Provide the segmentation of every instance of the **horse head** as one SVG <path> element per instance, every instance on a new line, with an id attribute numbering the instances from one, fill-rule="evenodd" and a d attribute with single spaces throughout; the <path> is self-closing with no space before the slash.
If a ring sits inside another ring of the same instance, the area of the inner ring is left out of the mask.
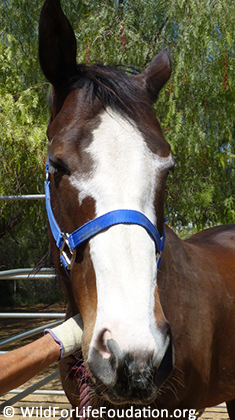
<path id="1" fill-rule="evenodd" d="M 61 232 L 71 233 L 90 221 L 118 210 L 127 210 L 140 215 L 163 236 L 164 228 L 164 188 L 167 175 L 173 164 L 170 147 L 165 139 L 152 107 L 161 89 L 170 77 L 171 69 L 168 48 L 159 53 L 142 73 L 132 76 L 119 69 L 102 65 L 88 66 L 76 63 L 76 40 L 71 26 L 62 11 L 59 0 L 46 0 L 41 14 L 39 29 L 39 56 L 42 69 L 51 86 L 51 114 L 47 133 L 49 142 L 48 146 L 51 212 Z M 157 282 L 158 267 L 156 252 L 156 243 L 147 228 L 137 222 L 120 222 L 104 228 L 83 241 L 72 254 L 65 237 L 62 254 L 69 260 L 68 271 L 61 266 L 60 253 L 50 225 L 49 230 L 50 242 L 56 268 L 66 283 L 73 315 L 80 311 L 84 326 L 82 353 L 95 388 L 105 398 L 114 403 L 147 403 L 155 399 L 159 389 L 171 372 L 174 364 L 174 353 L 169 326 L 162 309 Z"/>

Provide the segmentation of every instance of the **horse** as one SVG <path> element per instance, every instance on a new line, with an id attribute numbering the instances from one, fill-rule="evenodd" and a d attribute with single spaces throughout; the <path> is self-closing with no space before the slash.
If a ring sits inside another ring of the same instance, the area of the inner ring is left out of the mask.
<path id="1" fill-rule="evenodd" d="M 168 173 L 175 166 L 172 154 L 152 107 L 160 91 L 171 76 L 171 64 L 168 47 L 157 54 L 143 72 L 131 75 L 117 67 L 95 64 L 90 66 L 76 63 L 76 41 L 73 29 L 63 12 L 59 0 L 46 0 L 41 12 L 39 24 L 39 57 L 42 71 L 51 85 L 50 116 L 47 132 L 49 142 L 46 181 L 46 197 L 49 227 L 49 240 L 57 273 L 62 277 L 68 293 L 69 303 L 67 317 L 80 313 L 83 321 L 83 334 L 81 350 L 59 362 L 63 387 L 73 408 L 72 419 L 81 418 L 76 408 L 81 409 L 81 383 L 89 389 L 86 399 L 89 403 L 88 418 L 169 418 L 194 419 L 197 411 L 226 401 L 231 420 L 235 419 L 235 225 L 220 226 L 204 230 L 183 241 L 167 225 L 164 218 L 164 191 Z"/>

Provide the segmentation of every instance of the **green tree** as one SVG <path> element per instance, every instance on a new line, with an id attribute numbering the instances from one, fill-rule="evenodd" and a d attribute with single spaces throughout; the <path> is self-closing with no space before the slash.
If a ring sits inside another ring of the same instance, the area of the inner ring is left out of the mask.
<path id="1" fill-rule="evenodd" d="M 176 162 L 175 172 L 169 176 L 166 194 L 166 214 L 169 224 L 177 227 L 186 226 L 190 223 L 197 229 L 220 223 L 235 222 L 234 197 L 235 182 L 234 157 L 235 74 L 234 28 L 235 4 L 232 0 L 148 0 L 144 1 L 82 0 L 62 1 L 62 5 L 75 31 L 78 48 L 78 61 L 87 63 L 100 62 L 107 64 L 130 66 L 139 72 L 145 67 L 157 52 L 166 46 L 170 46 L 173 73 L 171 79 L 161 94 L 155 108 L 166 138 L 171 145 Z M 43 0 L 3 0 L 0 5 L 0 139 L 1 149 L 0 182 L 0 195 L 21 194 L 43 192 L 44 160 L 46 149 L 46 130 L 48 115 L 46 100 L 49 87 L 39 68 L 37 50 L 37 28 Z M 46 250 L 47 242 L 44 203 L 38 202 L 33 205 L 29 203 L 0 203 L 0 248 L 0 268 L 9 268 L 13 266 L 34 265 Z"/>
<path id="2" fill-rule="evenodd" d="M 235 192 L 234 151 L 234 118 L 235 114 L 234 91 L 234 21 L 235 5 L 233 1 L 212 0 L 138 1 L 109 2 L 87 2 L 86 19 L 83 14 L 74 22 L 78 43 L 78 60 L 88 62 L 102 61 L 108 63 L 128 65 L 140 70 L 144 68 L 156 52 L 170 45 L 173 74 L 171 79 L 155 106 L 156 114 L 159 118 L 166 138 L 171 145 L 176 162 L 175 173 L 169 178 L 166 199 L 166 210 L 170 224 L 176 227 L 186 226 L 190 223 L 197 229 L 221 223 L 230 223 L 235 221 L 234 201 Z"/>
<path id="3" fill-rule="evenodd" d="M 167 203 L 173 217 L 171 223 L 180 223 L 185 226 L 191 221 L 198 229 L 208 225 L 213 225 L 221 223 L 230 223 L 235 221 L 234 202 L 235 193 L 234 136 L 235 105 L 234 98 L 234 28 L 234 18 L 235 6 L 233 1 L 211 1 L 183 1 L 173 2 L 173 7 L 168 9 L 169 15 L 165 30 L 170 24 L 175 34 L 172 47 L 173 76 L 161 100 L 167 99 L 166 107 L 163 111 L 162 119 L 166 137 L 169 142 L 176 157 L 176 170 L 169 183 Z"/>

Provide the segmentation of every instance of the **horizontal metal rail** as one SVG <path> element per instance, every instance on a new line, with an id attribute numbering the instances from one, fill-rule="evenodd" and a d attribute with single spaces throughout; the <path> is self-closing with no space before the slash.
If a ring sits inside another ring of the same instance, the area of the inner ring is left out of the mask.
<path id="1" fill-rule="evenodd" d="M 45 199 L 45 194 L 34 194 L 30 195 L 25 195 L 13 196 L 15 195 L 7 196 L 0 196 L 0 201 L 9 201 L 26 200 L 34 200 Z"/>
<path id="2" fill-rule="evenodd" d="M 33 390 L 33 394 L 38 395 L 49 395 L 60 396 L 64 396 L 65 394 L 66 393 L 62 390 L 48 390 L 44 389 L 42 390 L 38 389 L 34 391 Z M 22 389 L 14 389 L 8 392 L 10 394 L 18 394 L 22 392 Z"/>
<path id="3" fill-rule="evenodd" d="M 66 314 L 64 313 L 25 313 L 21 312 L 17 313 L 12 313 L 8 312 L 10 313 L 0 313 L 0 318 L 40 318 L 60 318 L 64 319 Z"/>
<path id="4" fill-rule="evenodd" d="M 4 409 L 4 407 L 8 406 L 12 406 L 15 403 L 19 401 L 23 398 L 34 392 L 36 389 L 40 388 L 54 379 L 59 376 L 59 372 L 57 369 L 57 371 L 45 378 L 35 384 L 24 390 L 7 401 L 6 401 L 0 405 L 0 411 Z"/>
<path id="5" fill-rule="evenodd" d="M 54 269 L 47 267 L 46 268 L 42 268 L 38 271 L 34 270 L 36 269 L 28 268 L 22 268 L 14 269 L 10 270 L 0 271 L 0 275 L 4 275 L 2 276 L 8 275 L 15 276 L 13 275 L 23 274 L 34 275 L 38 272 L 42 274 L 45 274 L 54 273 Z"/>
<path id="6" fill-rule="evenodd" d="M 41 269 L 38 271 L 32 269 L 26 268 L 17 269 L 11 270 L 0 271 L 0 280 L 18 280 L 39 279 L 51 279 L 55 278 L 55 273 L 53 269 L 49 268 L 45 268 Z"/>
<path id="7" fill-rule="evenodd" d="M 25 338 L 30 337 L 42 331 L 47 328 L 52 328 L 62 323 L 63 321 L 64 320 L 60 320 L 35 328 L 30 330 L 16 335 L 5 339 L 0 340 L 0 348 L 4 346 L 5 345 L 9 344 L 22 339 Z"/>
<path id="8" fill-rule="evenodd" d="M 52 280 L 56 277 L 55 276 L 54 274 L 48 274 L 44 275 L 40 274 L 37 274 L 33 275 L 21 275 L 10 277 L 0 276 L 0 280 Z"/>

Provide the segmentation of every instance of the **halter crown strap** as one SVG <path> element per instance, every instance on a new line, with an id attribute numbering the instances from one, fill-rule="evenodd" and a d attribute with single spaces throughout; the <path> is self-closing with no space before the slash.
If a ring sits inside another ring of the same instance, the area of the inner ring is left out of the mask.
<path id="1" fill-rule="evenodd" d="M 141 212 L 134 210 L 129 210 L 123 209 L 111 211 L 94 219 L 89 221 L 85 224 L 70 234 L 62 233 L 55 219 L 51 206 L 49 172 L 50 174 L 49 164 L 47 163 L 46 168 L 47 178 L 45 182 L 45 186 L 46 206 L 49 224 L 51 229 L 51 231 L 57 246 L 60 250 L 60 258 L 62 263 L 66 270 L 70 270 L 75 258 L 76 248 L 90 238 L 112 226 L 119 224 L 136 224 L 143 227 L 151 237 L 155 244 L 158 255 L 158 259 L 157 263 L 159 268 L 161 258 L 161 253 L 164 249 L 165 237 L 165 231 L 163 226 L 163 235 L 161 238 L 157 229 L 147 217 Z M 66 245 L 67 246 L 71 255 L 69 258 L 65 250 Z"/>

